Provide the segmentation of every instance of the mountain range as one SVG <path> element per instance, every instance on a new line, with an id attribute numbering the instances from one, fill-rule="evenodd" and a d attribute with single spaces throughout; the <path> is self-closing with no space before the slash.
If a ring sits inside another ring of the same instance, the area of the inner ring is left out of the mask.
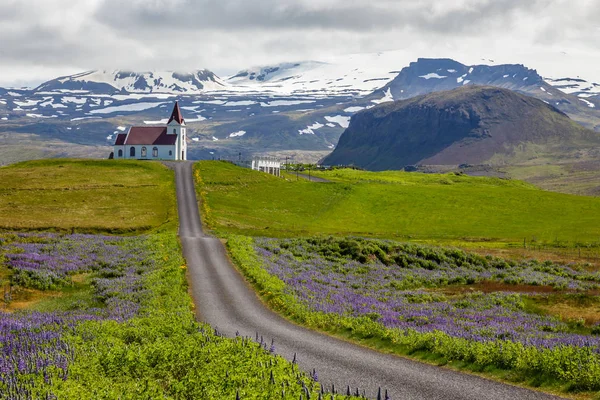
<path id="1" fill-rule="evenodd" d="M 74 75 L 62 77 L 46 82 L 33 90 L 34 94 L 48 92 L 54 93 L 77 92 L 83 91 L 96 94 L 141 93 L 201 94 L 205 91 L 223 88 L 224 84 L 219 77 L 209 70 L 199 70 L 185 73 L 169 72 L 147 72 L 139 73 L 127 71 L 90 71 Z"/>
<path id="2" fill-rule="evenodd" d="M 179 100 L 190 129 L 190 156 L 194 158 L 228 157 L 236 154 L 307 152 L 321 158 L 333 149 L 355 113 L 386 102 L 405 99 L 424 94 L 476 84 L 505 88 L 537 98 L 555 107 L 583 126 L 600 131 L 600 85 L 575 77 L 542 77 L 537 72 L 522 65 L 465 65 L 449 59 L 420 59 L 407 65 L 398 65 L 397 57 L 384 53 L 352 56 L 338 62 L 308 61 L 245 69 L 229 77 L 220 77 L 207 70 L 180 72 L 93 71 L 54 79 L 30 89 L 0 89 L 0 156 L 17 154 L 13 150 L 23 142 L 16 139 L 27 136 L 27 148 L 53 143 L 54 148 L 61 148 L 59 155 L 80 154 L 84 145 L 98 153 L 107 152 L 115 133 L 133 124 L 164 124 L 173 101 Z"/>

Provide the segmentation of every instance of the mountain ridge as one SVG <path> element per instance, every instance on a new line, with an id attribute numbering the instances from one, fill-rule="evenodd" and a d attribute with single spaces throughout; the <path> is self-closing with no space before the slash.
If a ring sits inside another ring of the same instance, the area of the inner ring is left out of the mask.
<path id="1" fill-rule="evenodd" d="M 132 93 L 200 93 L 207 90 L 214 90 L 224 87 L 225 83 L 214 73 L 205 69 L 188 72 L 162 71 L 137 72 L 120 70 L 110 71 L 94 70 L 57 78 L 46 82 L 33 89 L 33 92 L 43 92 L 83 90 L 103 94 Z"/>

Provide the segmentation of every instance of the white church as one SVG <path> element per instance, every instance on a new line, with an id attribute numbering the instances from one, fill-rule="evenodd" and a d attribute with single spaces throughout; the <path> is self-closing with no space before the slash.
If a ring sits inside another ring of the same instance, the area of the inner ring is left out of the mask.
<path id="1" fill-rule="evenodd" d="M 118 134 L 114 146 L 114 159 L 164 160 L 187 160 L 186 127 L 178 102 L 176 102 L 173 110 L 166 127 L 162 126 L 132 126 L 127 133 Z"/>

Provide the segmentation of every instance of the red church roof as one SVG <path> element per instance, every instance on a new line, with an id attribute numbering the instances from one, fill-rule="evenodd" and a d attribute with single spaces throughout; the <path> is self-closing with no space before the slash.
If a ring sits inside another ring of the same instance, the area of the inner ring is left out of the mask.
<path id="1" fill-rule="evenodd" d="M 182 124 L 184 121 L 184 117 L 183 119 L 182 114 L 177 101 L 176 102 L 170 118 L 168 121 L 168 123 L 169 123 L 174 120 L 179 124 Z"/>
<path id="2" fill-rule="evenodd" d="M 178 135 L 171 135 L 167 134 L 167 127 L 132 127 L 130 130 L 124 145 L 175 145 Z"/>

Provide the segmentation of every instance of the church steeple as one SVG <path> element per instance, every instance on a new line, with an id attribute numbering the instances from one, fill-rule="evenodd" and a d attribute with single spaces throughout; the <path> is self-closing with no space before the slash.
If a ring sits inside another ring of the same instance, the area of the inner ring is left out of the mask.
<path id="1" fill-rule="evenodd" d="M 168 123 L 169 125 L 172 121 L 176 121 L 180 125 L 184 123 L 184 119 L 181 112 L 180 108 L 178 104 L 178 101 L 176 101 L 175 105 L 172 112 L 170 119 L 169 118 Z"/>

